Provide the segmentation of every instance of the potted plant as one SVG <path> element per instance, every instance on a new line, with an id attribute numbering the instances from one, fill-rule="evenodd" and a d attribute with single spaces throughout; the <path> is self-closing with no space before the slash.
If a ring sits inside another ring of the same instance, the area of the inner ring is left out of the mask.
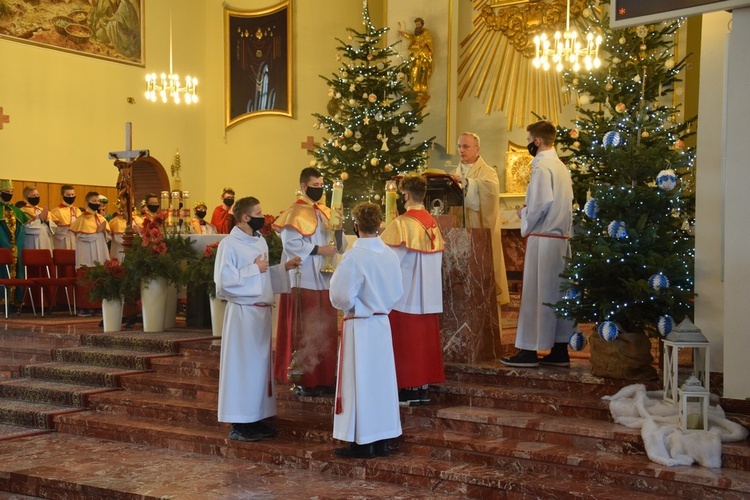
<path id="1" fill-rule="evenodd" d="M 105 332 L 113 332 L 121 330 L 124 299 L 126 292 L 126 272 L 117 259 L 113 259 L 87 267 L 84 272 L 84 286 L 90 287 L 90 298 L 102 301 L 103 326 Z"/>
<path id="2" fill-rule="evenodd" d="M 143 326 L 145 332 L 160 332 L 164 330 L 166 306 L 169 282 L 179 282 L 181 273 L 178 261 L 169 253 L 164 233 L 164 224 L 167 214 L 163 213 L 145 221 L 139 235 L 135 236 L 133 246 L 125 251 L 124 264 L 127 277 L 127 288 L 135 290 L 140 289 L 143 315 Z"/>
<path id="3" fill-rule="evenodd" d="M 223 314 L 226 302 L 221 299 L 216 298 L 216 287 L 214 279 L 214 269 L 216 257 L 216 251 L 219 243 L 217 242 L 206 246 L 203 255 L 199 258 L 188 261 L 186 272 L 186 279 L 190 287 L 200 293 L 207 293 L 209 298 L 212 329 L 214 336 L 221 336 L 221 332 L 223 320 Z"/>

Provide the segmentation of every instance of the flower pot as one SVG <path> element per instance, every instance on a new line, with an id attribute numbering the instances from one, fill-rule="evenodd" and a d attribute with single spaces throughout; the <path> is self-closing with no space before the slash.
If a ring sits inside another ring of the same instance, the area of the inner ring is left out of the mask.
<path id="1" fill-rule="evenodd" d="M 105 299 L 102 300 L 103 331 L 106 332 L 116 332 L 121 331 L 124 301 L 120 298 L 111 300 Z"/>
<path id="2" fill-rule="evenodd" d="M 175 327 L 177 310 L 178 288 L 174 283 L 170 282 L 167 287 L 165 319 L 164 329 L 167 329 Z"/>
<path id="3" fill-rule="evenodd" d="M 154 278 L 156 279 L 144 280 L 141 283 L 141 295 L 143 322 L 143 328 L 144 332 L 160 332 L 164 331 L 168 281 L 166 278 Z"/>
<path id="4" fill-rule="evenodd" d="M 656 369 L 653 365 L 653 357 L 651 353 L 651 342 L 645 333 L 620 332 L 615 340 L 608 342 L 602 339 L 595 333 L 589 337 L 589 342 L 591 354 L 590 360 L 592 368 L 591 374 L 598 377 L 635 381 L 641 381 L 658 380 L 658 375 Z"/>
<path id="5" fill-rule="evenodd" d="M 227 302 L 222 299 L 214 297 L 210 298 L 210 308 L 212 331 L 213 336 L 218 337 L 222 337 L 223 320 Z"/>

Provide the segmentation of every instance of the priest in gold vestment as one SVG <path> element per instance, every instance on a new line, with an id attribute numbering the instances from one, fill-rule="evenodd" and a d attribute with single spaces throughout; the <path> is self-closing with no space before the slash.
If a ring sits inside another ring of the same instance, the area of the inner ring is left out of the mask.
<path id="1" fill-rule="evenodd" d="M 464 193 L 466 220 L 466 227 L 473 228 L 486 228 L 490 230 L 494 269 L 495 288 L 498 304 L 503 305 L 509 302 L 508 286 L 501 239 L 501 226 L 499 204 L 499 181 L 497 171 L 486 163 L 479 154 L 480 146 L 480 139 L 475 133 L 464 133 L 459 137 L 458 148 L 461 158 L 461 163 L 451 172 L 451 176 L 462 186 Z M 460 207 L 453 207 L 450 212 L 457 215 L 462 221 L 464 210 Z"/>

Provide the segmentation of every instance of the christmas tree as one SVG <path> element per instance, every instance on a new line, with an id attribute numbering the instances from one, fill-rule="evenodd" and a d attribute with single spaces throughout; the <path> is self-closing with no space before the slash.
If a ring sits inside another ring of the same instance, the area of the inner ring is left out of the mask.
<path id="1" fill-rule="evenodd" d="M 369 16 L 368 6 L 365 0 L 363 8 L 364 33 L 348 28 L 348 44 L 340 39 L 337 58 L 342 64 L 338 73 L 329 78 L 321 76 L 327 83 L 329 100 L 327 115 L 313 114 L 317 119 L 314 128 L 326 130 L 329 136 L 314 152 L 315 166 L 321 170 L 327 180 L 344 179 L 343 197 L 346 212 L 360 200 L 381 201 L 385 182 L 399 174 L 417 170 L 424 166 L 432 140 L 414 142 L 413 135 L 423 119 L 421 107 L 413 108 L 408 101 L 407 77 L 409 61 L 396 61 L 397 55 L 392 45 L 382 47 L 381 40 L 390 28 L 376 29 Z"/>
<path id="2" fill-rule="evenodd" d="M 680 109 L 671 103 L 679 74 L 686 64 L 686 58 L 675 60 L 675 35 L 679 27 L 677 22 L 610 30 L 606 6 L 597 6 L 584 10 L 583 21 L 597 29 L 603 37 L 603 65 L 590 72 L 565 72 L 564 77 L 568 89 L 578 93 L 577 117 L 572 128 L 558 127 L 558 143 L 572 172 L 577 202 L 581 208 L 574 212 L 574 235 L 571 240 L 572 256 L 565 277 L 566 297 L 555 305 L 556 314 L 584 323 L 594 322 L 603 340 L 614 340 L 621 331 L 650 334 L 667 334 L 674 321 L 692 315 L 694 243 L 691 227 L 694 211 L 694 200 L 689 180 L 695 157 L 694 150 L 684 144 L 695 118 L 679 122 Z"/>

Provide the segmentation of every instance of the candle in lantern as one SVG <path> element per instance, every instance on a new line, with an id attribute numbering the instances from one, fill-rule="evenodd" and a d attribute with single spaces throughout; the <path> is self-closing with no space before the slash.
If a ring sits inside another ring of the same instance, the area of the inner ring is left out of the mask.
<path id="1" fill-rule="evenodd" d="M 331 212 L 330 224 L 332 228 L 337 229 L 341 227 L 342 221 L 338 213 L 339 210 L 342 209 L 343 203 L 342 204 L 343 196 L 343 180 L 338 179 L 333 182 L 331 205 L 330 204 Z"/>
<path id="2" fill-rule="evenodd" d="M 386 182 L 385 203 L 385 226 L 389 225 L 392 220 L 398 217 L 397 203 L 398 195 L 395 181 L 391 180 Z"/>
<path id="3" fill-rule="evenodd" d="M 170 198 L 169 192 L 167 191 L 161 191 L 160 205 L 161 211 L 165 211 L 169 210 Z"/>

